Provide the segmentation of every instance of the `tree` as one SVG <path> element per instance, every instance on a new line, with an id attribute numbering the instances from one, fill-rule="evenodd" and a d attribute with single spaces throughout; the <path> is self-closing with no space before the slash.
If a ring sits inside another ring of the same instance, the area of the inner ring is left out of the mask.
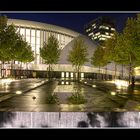
<path id="1" fill-rule="evenodd" d="M 134 86 L 135 77 L 134 68 L 140 65 L 140 13 L 139 15 L 138 13 L 137 18 L 128 18 L 128 19 L 122 33 L 116 33 L 115 35 L 112 39 L 108 39 L 106 43 L 106 49 L 105 47 L 106 55 L 104 55 L 110 59 L 108 60 L 110 60 L 116 63 L 116 64 L 120 64 L 128 66 L 129 70 L 129 84 L 131 84 Z"/>
<path id="2" fill-rule="evenodd" d="M 9 25 L 7 25 L 7 17 L 3 16 L 0 16 L 0 59 L 3 63 L 3 65 L 5 61 L 11 61 L 11 76 L 13 76 L 12 72 L 13 66 L 13 61 L 18 61 L 22 59 L 23 60 L 28 59 L 26 58 L 28 53 L 27 53 L 29 49 L 26 48 L 29 47 L 27 48 L 31 47 L 30 48 L 32 47 L 28 45 L 26 41 L 24 40 L 20 34 L 16 32 L 15 26 L 13 24 Z M 32 58 L 32 52 L 30 52 L 30 58 Z M 25 55 L 23 55 L 23 51 L 24 53 L 25 54 L 25 50 L 26 51 L 26 55 Z"/>
<path id="3" fill-rule="evenodd" d="M 23 49 L 19 51 L 21 51 L 21 53 L 18 53 L 16 60 L 20 62 L 21 62 L 20 69 L 22 69 L 22 63 L 24 63 L 28 64 L 28 62 L 32 62 L 34 59 L 34 55 L 31 49 L 31 47 L 32 46 L 28 45 L 28 43 L 22 40 L 19 41 L 22 41 L 18 43 L 20 43 L 20 47 Z"/>
<path id="4" fill-rule="evenodd" d="M 120 56 L 118 56 L 118 51 L 119 51 L 121 50 L 117 49 L 119 47 L 116 47 L 120 44 L 117 42 L 120 42 L 120 34 L 117 32 L 115 32 L 112 38 L 107 39 L 104 43 L 103 46 L 104 44 L 104 59 L 108 61 L 108 63 L 114 62 L 115 66 L 114 64 L 115 68 L 114 79 L 116 79 L 117 65 L 120 64 L 121 60 L 120 61 Z"/>
<path id="5" fill-rule="evenodd" d="M 68 61 L 72 63 L 72 64 L 75 68 L 75 70 L 78 75 L 77 77 L 79 81 L 79 73 L 82 65 L 84 65 L 84 63 L 88 61 L 87 57 L 88 55 L 87 50 L 87 46 L 85 44 L 84 40 L 81 38 L 76 38 L 74 42 L 74 46 L 73 44 L 72 49 L 69 53 L 68 56 Z"/>
<path id="6" fill-rule="evenodd" d="M 135 77 L 134 68 L 140 65 L 140 16 L 138 13 L 137 18 L 128 18 L 127 23 L 126 21 L 126 25 L 123 31 L 123 43 L 122 47 L 125 51 L 124 54 L 125 58 L 124 61 L 129 67 L 129 83 L 133 85 L 131 86 L 134 86 Z"/>
<path id="7" fill-rule="evenodd" d="M 91 58 L 91 64 L 95 66 L 95 67 L 99 67 L 99 76 L 98 76 L 100 80 L 100 67 L 102 67 L 106 65 L 107 65 L 108 62 L 106 58 L 105 60 L 105 54 L 104 45 L 103 44 L 99 46 L 98 46 L 96 50 L 94 52 L 92 57 Z"/>
<path id="8" fill-rule="evenodd" d="M 16 31 L 13 25 L 7 25 L 7 17 L 5 16 L 0 16 L 0 59 L 4 65 L 5 61 L 11 61 L 12 57 L 12 52 L 14 47 L 13 46 L 15 45 L 17 36 L 15 32 Z"/>
<path id="9" fill-rule="evenodd" d="M 49 65 L 48 69 L 49 79 L 53 76 L 51 75 L 52 69 L 52 65 L 57 63 L 59 59 L 60 54 L 59 43 L 57 39 L 52 35 L 48 38 L 48 41 L 46 42 L 44 42 L 44 44 L 42 48 L 40 48 L 40 55 L 45 61 L 45 63 Z"/>

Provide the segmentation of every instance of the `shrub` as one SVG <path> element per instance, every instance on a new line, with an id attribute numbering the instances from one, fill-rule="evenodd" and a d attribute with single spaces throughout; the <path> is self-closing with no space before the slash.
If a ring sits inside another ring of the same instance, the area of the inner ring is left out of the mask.
<path id="1" fill-rule="evenodd" d="M 71 97 L 68 98 L 68 101 L 73 104 L 83 104 L 87 102 L 87 101 L 84 97 L 83 95 L 82 97 L 82 95 L 78 93 L 74 93 Z"/>
<path id="2" fill-rule="evenodd" d="M 47 104 L 54 104 L 59 103 L 59 99 L 57 95 L 55 94 L 51 95 L 53 94 L 49 94 L 46 100 Z"/>

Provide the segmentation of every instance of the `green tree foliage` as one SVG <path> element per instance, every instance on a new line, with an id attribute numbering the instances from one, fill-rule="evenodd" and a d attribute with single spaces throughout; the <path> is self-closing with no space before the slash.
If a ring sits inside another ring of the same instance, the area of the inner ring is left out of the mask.
<path id="1" fill-rule="evenodd" d="M 96 50 L 94 52 L 92 57 L 91 58 L 91 64 L 96 67 L 99 67 L 99 73 L 98 77 L 100 80 L 100 68 L 105 66 L 106 64 L 107 66 L 108 61 L 105 57 L 105 48 L 103 47 L 105 47 L 103 43 L 102 45 L 98 46 Z"/>
<path id="2" fill-rule="evenodd" d="M 129 65 L 129 82 L 131 78 L 131 82 L 133 86 L 134 84 L 134 78 L 135 80 L 134 73 L 134 68 L 140 65 L 140 33 L 139 35 L 140 31 L 140 27 L 139 16 L 138 14 L 137 18 L 128 18 L 127 23 L 126 21 L 126 25 L 123 31 L 123 43 L 122 47 L 124 51 L 125 61 L 126 64 Z"/>
<path id="3" fill-rule="evenodd" d="M 13 61 L 29 62 L 33 61 L 33 54 L 31 50 L 31 46 L 28 45 L 28 44 L 22 37 L 19 33 L 17 33 L 15 28 L 13 24 L 9 25 L 7 25 L 7 17 L 3 16 L 0 16 L 0 60 L 4 63 L 6 61 L 11 61 L 11 71 L 13 68 Z"/>
<path id="4" fill-rule="evenodd" d="M 40 48 L 40 55 L 45 61 L 47 65 L 48 63 L 49 67 L 48 71 L 49 73 L 49 78 L 53 77 L 51 76 L 52 66 L 53 64 L 57 64 L 57 63 L 59 59 L 60 54 L 59 43 L 57 39 L 52 35 L 48 38 L 48 41 L 46 42 L 44 42 L 44 44 L 42 48 Z"/>
<path id="5" fill-rule="evenodd" d="M 78 81 L 79 79 L 79 73 L 82 65 L 84 65 L 84 63 L 88 61 L 87 57 L 88 55 L 87 50 L 87 46 L 85 44 L 84 40 L 81 38 L 77 38 L 78 39 L 75 39 L 73 47 L 72 45 L 72 50 L 69 52 L 68 57 L 68 61 L 74 66 L 76 71 L 78 74 Z"/>
<path id="6" fill-rule="evenodd" d="M 128 19 L 122 33 L 117 33 L 117 31 L 113 37 L 113 38 L 106 40 L 104 44 L 102 44 L 104 47 L 104 51 L 105 51 L 104 55 L 105 61 L 106 60 L 109 62 L 113 62 L 116 64 L 121 64 L 127 66 L 128 66 L 129 70 L 129 82 L 132 83 L 133 86 L 135 77 L 134 72 L 134 68 L 138 66 L 140 66 L 140 14 L 137 14 L 137 18 L 128 18 Z M 102 58 L 100 55 L 97 58 Z M 99 59 L 102 61 L 104 60 L 104 59 Z M 97 64 L 94 61 L 95 65 Z M 96 50 L 95 53 L 96 55 Z M 96 60 L 95 57 L 94 59 Z M 101 63 L 100 61 L 99 63 Z"/>

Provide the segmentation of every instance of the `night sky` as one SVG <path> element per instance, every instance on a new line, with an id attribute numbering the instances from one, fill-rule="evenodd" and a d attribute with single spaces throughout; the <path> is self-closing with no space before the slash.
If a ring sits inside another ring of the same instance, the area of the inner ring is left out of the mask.
<path id="1" fill-rule="evenodd" d="M 42 22 L 50 24 L 52 24 L 68 28 L 76 31 L 81 33 L 85 33 L 84 32 L 83 28 L 85 24 L 96 18 L 100 16 L 107 16 L 111 17 L 116 20 L 116 27 L 117 31 L 121 32 L 123 28 L 128 17 L 133 17 L 137 14 L 133 13 L 8 13 L 4 14 L 4 13 L 2 14 L 7 15 L 8 18 L 22 19 L 35 21 Z"/>

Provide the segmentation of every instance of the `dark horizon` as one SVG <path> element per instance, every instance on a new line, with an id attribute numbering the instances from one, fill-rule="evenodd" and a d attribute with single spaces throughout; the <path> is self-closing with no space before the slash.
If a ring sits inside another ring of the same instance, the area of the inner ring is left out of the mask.
<path id="1" fill-rule="evenodd" d="M 6 15 L 9 18 L 19 19 L 35 21 L 40 22 L 51 24 L 68 28 L 77 32 L 84 34 L 84 25 L 95 19 L 100 16 L 108 16 L 112 18 L 116 21 L 116 28 L 118 32 L 120 32 L 122 31 L 126 21 L 128 17 L 133 17 L 137 14 L 133 13 L 2 13 L 2 15 Z"/>

